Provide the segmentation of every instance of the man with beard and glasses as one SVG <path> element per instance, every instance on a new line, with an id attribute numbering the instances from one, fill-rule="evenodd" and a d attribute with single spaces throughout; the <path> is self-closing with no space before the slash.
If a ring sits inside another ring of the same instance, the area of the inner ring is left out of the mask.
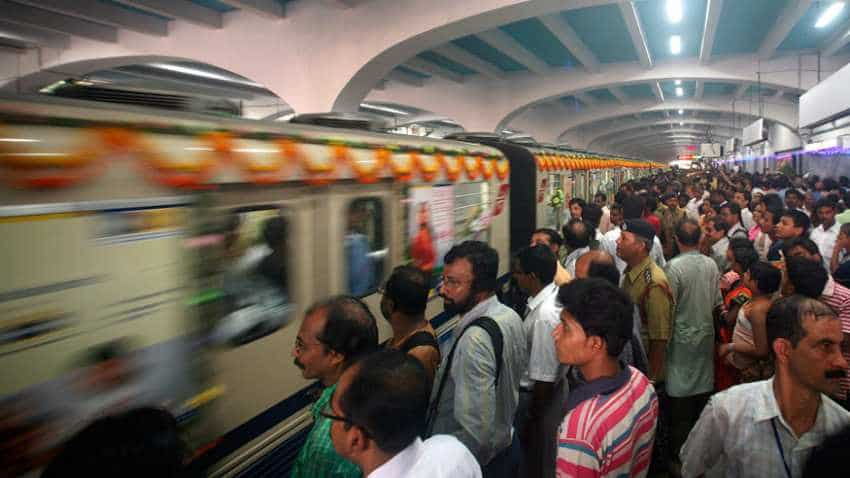
<path id="1" fill-rule="evenodd" d="M 337 296 L 314 304 L 308 309 L 302 322 L 292 352 L 295 365 L 301 370 L 303 378 L 319 380 L 324 388 L 320 397 L 312 407 L 313 426 L 294 463 L 291 474 L 292 478 L 334 478 L 361 477 L 361 472 L 356 465 L 340 456 L 334 449 L 330 434 L 331 420 L 321 415 L 333 395 L 340 377 L 345 369 L 359 358 L 375 350 L 378 345 L 378 332 L 375 318 L 363 302 L 353 296 Z"/>
<path id="2" fill-rule="evenodd" d="M 736 386 L 714 395 L 706 406 L 681 451 L 683 477 L 695 477 L 707 474 L 730 477 L 800 477 L 809 454 L 827 437 L 850 424 L 850 414 L 827 396 L 838 392 L 841 378 L 846 375 L 848 365 L 841 352 L 842 335 L 840 322 L 831 308 L 814 299 L 796 295 L 775 302 L 768 311 L 766 323 L 769 351 L 774 360 L 776 372 L 772 379 Z"/>
<path id="3" fill-rule="evenodd" d="M 446 311 L 460 316 L 452 335 L 452 339 L 442 350 L 447 351 L 436 378 L 429 411 L 428 434 L 447 434 L 455 436 L 471 451 L 481 465 L 484 477 L 513 477 L 517 475 L 520 459 L 518 437 L 512 428 L 519 398 L 519 382 L 527 366 L 527 349 L 522 320 L 513 310 L 499 302 L 495 295 L 498 282 L 498 253 L 484 242 L 467 241 L 453 247 L 446 255 L 440 294 L 443 298 Z"/>

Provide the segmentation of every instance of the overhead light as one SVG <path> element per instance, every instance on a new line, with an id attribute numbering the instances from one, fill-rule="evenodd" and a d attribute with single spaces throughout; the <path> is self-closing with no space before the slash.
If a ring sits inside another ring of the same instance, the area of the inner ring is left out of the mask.
<path id="1" fill-rule="evenodd" d="M 666 11 L 667 17 L 669 22 L 675 24 L 679 23 L 683 17 L 683 8 L 681 0 L 666 0 Z"/>
<path id="2" fill-rule="evenodd" d="M 683 88 L 681 87 L 676 87 L 675 92 L 676 96 L 678 97 L 682 97 L 684 94 Z"/>
<path id="3" fill-rule="evenodd" d="M 362 108 L 367 109 L 389 113 L 399 115 L 409 115 L 410 113 L 406 111 L 398 109 L 385 106 L 372 104 L 368 103 L 361 103 L 360 106 Z"/>
<path id="4" fill-rule="evenodd" d="M 843 10 L 844 6 L 844 2 L 836 2 L 827 7 L 826 9 L 819 17 L 816 22 L 815 25 L 816 28 L 823 28 L 830 24 L 839 14 Z"/>
<path id="5" fill-rule="evenodd" d="M 677 35 L 670 36 L 670 50 L 673 55 L 677 55 L 681 53 L 682 45 L 681 36 Z"/>
<path id="6" fill-rule="evenodd" d="M 676 79 L 674 82 L 674 83 L 676 86 L 680 86 L 682 83 L 683 82 L 679 79 Z"/>
<path id="7" fill-rule="evenodd" d="M 684 122 L 680 122 L 680 126 L 684 126 Z"/>
<path id="8" fill-rule="evenodd" d="M 683 115 L 684 114 L 684 110 L 683 109 L 679 109 L 678 112 L 679 115 Z"/>

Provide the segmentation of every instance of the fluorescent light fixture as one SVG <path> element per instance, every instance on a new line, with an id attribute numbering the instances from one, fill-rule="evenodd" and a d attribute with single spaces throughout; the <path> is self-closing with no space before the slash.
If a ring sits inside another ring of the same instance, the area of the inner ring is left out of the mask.
<path id="1" fill-rule="evenodd" d="M 830 24 L 840 13 L 844 7 L 844 2 L 835 2 L 830 5 L 818 18 L 815 24 L 815 28 L 823 28 Z"/>
<path id="2" fill-rule="evenodd" d="M 676 79 L 674 82 L 674 83 L 676 86 L 680 86 L 682 83 L 683 82 L 679 79 Z"/>
<path id="3" fill-rule="evenodd" d="M 684 122 L 680 122 L 680 124 L 679 122 L 680 126 L 684 126 Z"/>
<path id="4" fill-rule="evenodd" d="M 678 112 L 679 115 L 683 115 L 684 114 L 684 110 L 683 109 L 679 109 Z"/>
<path id="5" fill-rule="evenodd" d="M 147 66 L 159 69 L 205 78 L 232 83 L 262 88 L 266 88 L 262 85 L 248 80 L 241 80 L 234 77 L 230 77 L 207 71 L 180 65 L 168 63 L 149 63 Z"/>
<path id="6" fill-rule="evenodd" d="M 669 23 L 676 24 L 682 21 L 683 15 L 683 8 L 681 0 L 666 0 L 666 12 Z"/>
<path id="7" fill-rule="evenodd" d="M 677 35 L 670 36 L 670 50 L 673 55 L 677 55 L 681 53 L 682 47 L 682 43 L 681 36 Z"/>
<path id="8" fill-rule="evenodd" d="M 684 94 L 683 88 L 681 87 L 676 87 L 675 89 L 675 93 L 677 97 L 682 97 Z"/>
<path id="9" fill-rule="evenodd" d="M 372 104 L 368 103 L 361 103 L 360 106 L 361 108 L 384 112 L 399 115 L 403 115 L 405 116 L 410 114 L 409 112 L 402 110 L 385 106 Z"/>

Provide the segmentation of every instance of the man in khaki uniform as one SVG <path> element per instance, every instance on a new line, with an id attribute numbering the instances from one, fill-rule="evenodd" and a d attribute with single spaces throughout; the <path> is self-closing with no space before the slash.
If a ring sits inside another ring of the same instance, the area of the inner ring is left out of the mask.
<path id="1" fill-rule="evenodd" d="M 622 283 L 622 287 L 634 302 L 642 321 L 641 332 L 644 348 L 648 351 L 649 377 L 654 384 L 659 396 L 660 411 L 651 468 L 651 472 L 665 471 L 670 459 L 669 440 L 669 401 L 666 396 L 664 383 L 666 358 L 668 341 L 671 339 L 675 304 L 666 275 L 649 256 L 655 236 L 652 226 L 646 221 L 639 219 L 627 219 L 623 225 L 621 235 L 617 242 L 617 255 L 627 264 Z"/>
<path id="2" fill-rule="evenodd" d="M 661 235 L 660 239 L 662 243 L 665 258 L 669 260 L 674 254 L 675 246 L 675 232 L 678 225 L 686 216 L 686 211 L 678 206 L 678 199 L 675 194 L 665 194 L 662 198 L 663 203 L 656 213 L 660 219 L 661 223 Z"/>

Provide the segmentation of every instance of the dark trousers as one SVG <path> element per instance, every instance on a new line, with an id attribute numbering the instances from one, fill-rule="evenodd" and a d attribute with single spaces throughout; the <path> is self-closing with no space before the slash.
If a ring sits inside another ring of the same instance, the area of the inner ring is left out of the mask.
<path id="1" fill-rule="evenodd" d="M 498 454 L 488 463 L 482 467 L 482 472 L 483 478 L 515 478 L 519 475 L 519 471 L 522 454 L 518 434 L 515 432 L 511 444 L 504 450 Z"/>
<path id="2" fill-rule="evenodd" d="M 668 397 L 669 403 L 670 421 L 671 425 L 670 430 L 671 460 L 679 462 L 679 455 L 682 447 L 687 439 L 688 435 L 698 420 L 704 408 L 713 392 L 684 397 Z"/>
<path id="3" fill-rule="evenodd" d="M 670 397 L 666 394 L 664 382 L 655 383 L 655 388 L 658 399 L 659 409 L 649 473 L 649 476 L 654 476 L 658 474 L 666 474 L 671 457 L 670 448 Z"/>

